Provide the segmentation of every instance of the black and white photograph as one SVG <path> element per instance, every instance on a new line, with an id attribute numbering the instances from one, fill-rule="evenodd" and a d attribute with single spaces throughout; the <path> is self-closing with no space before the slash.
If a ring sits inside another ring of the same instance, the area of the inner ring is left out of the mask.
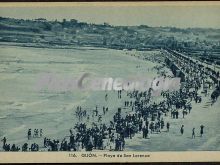
<path id="1" fill-rule="evenodd" d="M 157 2 L 127 3 L 129 2 L 89 3 L 73 3 L 11 3 L 0 3 L 0 154 L 20 152 L 24 154 L 35 153 L 67 153 L 68 157 L 77 157 L 75 153 L 81 155 L 81 159 L 103 159 L 120 155 L 123 162 L 127 158 L 145 158 L 145 162 L 149 156 L 142 153 L 169 152 L 186 152 L 220 151 L 220 103 L 219 99 L 220 91 L 220 2 L 199 3 Z M 4 162 L 4 156 L 0 156 L 0 162 Z"/>

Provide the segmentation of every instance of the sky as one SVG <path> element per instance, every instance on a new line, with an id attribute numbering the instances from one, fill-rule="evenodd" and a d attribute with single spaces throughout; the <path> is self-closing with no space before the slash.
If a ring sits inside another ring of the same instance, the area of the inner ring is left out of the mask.
<path id="1" fill-rule="evenodd" d="M 196 27 L 207 28 L 216 28 L 220 29 L 220 5 L 194 6 L 142 6 L 141 5 L 137 6 L 95 6 L 91 5 L 81 6 L 62 6 L 44 7 L 40 6 L 34 7 L 2 7 L 0 4 L 0 17 L 6 17 L 28 19 L 45 18 L 49 20 L 61 20 L 64 18 L 68 20 L 71 19 L 76 19 L 82 22 L 94 23 L 101 24 L 106 22 L 112 25 L 130 25 L 128 26 L 137 25 L 146 25 L 155 27 L 164 26 L 168 26 L 184 28 L 192 28 Z"/>

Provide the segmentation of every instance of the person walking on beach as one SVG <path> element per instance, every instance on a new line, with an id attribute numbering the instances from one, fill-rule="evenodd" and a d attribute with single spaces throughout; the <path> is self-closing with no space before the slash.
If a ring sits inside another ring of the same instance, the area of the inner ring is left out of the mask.
<path id="1" fill-rule="evenodd" d="M 44 136 L 43 135 L 43 132 L 41 128 L 40 130 L 40 137 Z"/>
<path id="2" fill-rule="evenodd" d="M 121 99 L 121 90 L 118 90 L 118 98 Z"/>
<path id="3" fill-rule="evenodd" d="M 204 130 L 203 131 L 204 127 L 202 124 L 200 127 L 200 137 L 202 137 L 203 136 Z"/>
<path id="4" fill-rule="evenodd" d="M 5 137 L 1 140 L 3 143 L 3 150 L 5 148 L 6 142 L 6 137 Z"/>
<path id="5" fill-rule="evenodd" d="M 182 136 L 184 132 L 184 125 L 182 125 L 180 130 L 181 134 Z"/>
<path id="6" fill-rule="evenodd" d="M 195 138 L 195 128 L 193 128 L 192 131 L 192 138 Z"/>
<path id="7" fill-rule="evenodd" d="M 166 126 L 167 128 L 167 132 L 169 132 L 170 124 L 168 121 Z"/>
<path id="8" fill-rule="evenodd" d="M 28 140 L 30 140 L 31 136 L 31 129 L 29 129 L 28 132 Z"/>

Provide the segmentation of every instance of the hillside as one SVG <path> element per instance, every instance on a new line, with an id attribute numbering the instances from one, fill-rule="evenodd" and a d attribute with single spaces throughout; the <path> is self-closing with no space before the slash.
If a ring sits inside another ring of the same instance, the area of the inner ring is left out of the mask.
<path id="1" fill-rule="evenodd" d="M 83 46 L 104 47 L 116 49 L 135 49 L 142 50 L 154 48 L 168 47 L 169 48 L 178 50 L 207 62 L 211 63 L 216 61 L 219 66 L 220 62 L 219 55 L 220 53 L 220 29 L 213 29 L 191 28 L 183 29 L 172 27 L 150 27 L 146 25 L 134 26 L 113 26 L 106 23 L 97 25 L 98 24 L 88 24 L 74 19 L 68 20 L 65 19 L 61 22 L 56 20 L 54 21 L 48 21 L 45 19 L 41 18 L 33 20 L 26 20 L 0 17 L 0 41 L 1 43 L 5 42 L 18 43 L 23 46 L 42 47 L 61 47 L 70 48 L 73 46 Z"/>

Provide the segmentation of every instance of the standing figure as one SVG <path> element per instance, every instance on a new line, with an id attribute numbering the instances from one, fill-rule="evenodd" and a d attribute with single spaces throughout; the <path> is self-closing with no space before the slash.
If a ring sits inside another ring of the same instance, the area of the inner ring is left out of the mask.
<path id="1" fill-rule="evenodd" d="M 105 115 L 106 111 L 105 107 L 103 105 L 103 115 Z"/>
<path id="2" fill-rule="evenodd" d="M 167 128 L 167 132 L 169 132 L 170 124 L 168 121 L 166 126 Z"/>
<path id="3" fill-rule="evenodd" d="M 40 137 L 42 137 L 43 133 L 42 129 L 40 129 Z"/>
<path id="4" fill-rule="evenodd" d="M 184 132 L 184 125 L 182 125 L 180 130 L 181 134 L 182 136 Z"/>
<path id="5" fill-rule="evenodd" d="M 6 142 L 6 137 L 5 137 L 0 141 L 3 141 L 3 150 L 5 148 Z"/>
<path id="6" fill-rule="evenodd" d="M 35 132 L 35 137 L 36 137 L 40 136 L 38 134 L 39 132 L 37 128 Z"/>
<path id="7" fill-rule="evenodd" d="M 29 129 L 28 132 L 28 140 L 30 140 L 31 136 L 31 129 Z"/>
<path id="8" fill-rule="evenodd" d="M 203 131 L 204 127 L 202 124 L 200 127 L 200 135 L 202 138 L 204 131 L 204 129 Z"/>
<path id="9" fill-rule="evenodd" d="M 195 138 L 195 128 L 193 128 L 192 131 L 192 138 Z"/>

